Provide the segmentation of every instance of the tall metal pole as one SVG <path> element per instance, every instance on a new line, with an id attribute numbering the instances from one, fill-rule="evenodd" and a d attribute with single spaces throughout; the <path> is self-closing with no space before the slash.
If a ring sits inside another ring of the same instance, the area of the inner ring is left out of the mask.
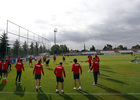
<path id="1" fill-rule="evenodd" d="M 56 27 L 54 30 L 54 43 L 55 49 L 54 47 L 55 51 L 54 49 L 54 55 L 56 52 L 55 53 L 56 50 L 56 45 L 55 47 L 56 43 L 56 33 L 58 30 Z"/>

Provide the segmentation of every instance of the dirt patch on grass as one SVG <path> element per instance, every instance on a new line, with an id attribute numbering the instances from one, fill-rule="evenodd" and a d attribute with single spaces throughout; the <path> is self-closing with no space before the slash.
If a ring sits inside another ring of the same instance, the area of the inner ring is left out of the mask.
<path id="1" fill-rule="evenodd" d="M 125 76 L 140 76 L 140 74 L 137 74 L 133 72 L 127 71 L 115 71 L 118 73 Z"/>

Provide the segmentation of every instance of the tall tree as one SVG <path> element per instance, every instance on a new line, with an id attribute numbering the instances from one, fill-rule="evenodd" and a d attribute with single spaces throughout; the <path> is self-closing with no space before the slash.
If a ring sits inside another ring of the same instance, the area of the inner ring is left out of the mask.
<path id="1" fill-rule="evenodd" d="M 138 44 L 136 45 L 131 47 L 131 49 L 138 50 L 140 50 L 140 45 Z"/>
<path id="2" fill-rule="evenodd" d="M 95 51 L 95 48 L 93 44 L 92 47 L 91 46 L 90 51 Z"/>
<path id="3" fill-rule="evenodd" d="M 112 50 L 112 45 L 108 44 L 105 46 L 104 46 L 103 50 Z"/>
<path id="4" fill-rule="evenodd" d="M 35 54 L 33 55 L 39 55 L 39 47 L 38 49 L 39 46 L 37 42 L 36 43 L 34 47 L 35 53 L 34 51 Z"/>
<path id="5" fill-rule="evenodd" d="M 16 38 L 16 40 L 13 45 L 13 51 L 12 49 L 13 52 L 13 56 L 14 54 L 16 58 L 17 56 L 18 58 L 19 54 L 20 49 L 19 51 L 20 48 L 20 44 L 18 40 Z"/>
<path id="6" fill-rule="evenodd" d="M 26 56 L 27 56 L 28 50 L 28 44 L 25 42 L 27 41 L 25 41 L 22 47 L 23 47 L 23 55 Z"/>
<path id="7" fill-rule="evenodd" d="M 34 44 L 35 43 L 31 42 L 30 47 L 28 50 L 28 53 L 31 55 L 35 54 L 34 53 Z"/>
<path id="8" fill-rule="evenodd" d="M 1 35 L 0 40 L 0 55 L 3 59 L 4 57 L 8 51 L 8 46 L 9 46 L 8 42 L 8 38 L 6 33 L 5 32 Z"/>

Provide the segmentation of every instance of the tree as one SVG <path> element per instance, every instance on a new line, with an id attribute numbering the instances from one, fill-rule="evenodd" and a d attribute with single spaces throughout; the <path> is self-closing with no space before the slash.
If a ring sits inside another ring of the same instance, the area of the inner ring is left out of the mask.
<path id="1" fill-rule="evenodd" d="M 16 38 L 16 40 L 13 45 L 13 49 L 12 50 L 14 56 L 15 54 L 15 57 L 18 57 L 19 55 L 20 44 L 18 40 Z"/>
<path id="2" fill-rule="evenodd" d="M 131 47 L 131 49 L 135 50 L 139 50 L 140 49 L 140 45 L 137 44 L 137 45 Z"/>
<path id="3" fill-rule="evenodd" d="M 29 49 L 28 48 L 28 53 L 31 55 L 35 54 L 34 53 L 34 45 L 32 41 Z"/>
<path id="4" fill-rule="evenodd" d="M 43 48 L 41 44 L 39 48 L 39 53 L 43 53 L 42 50 L 43 52 Z"/>
<path id="5" fill-rule="evenodd" d="M 60 53 L 60 49 L 59 45 L 53 45 L 51 48 L 51 54 L 60 54 L 61 52 Z"/>
<path id="6" fill-rule="evenodd" d="M 123 45 L 119 45 L 118 47 L 114 48 L 114 50 L 127 50 L 127 47 L 123 47 Z"/>
<path id="7" fill-rule="evenodd" d="M 60 45 L 60 49 L 61 53 L 65 53 L 69 52 L 69 50 L 66 45 Z"/>
<path id="8" fill-rule="evenodd" d="M 35 53 L 34 51 L 35 55 L 39 55 L 39 49 L 38 48 L 39 46 L 37 42 L 36 43 L 34 47 Z"/>
<path id="9" fill-rule="evenodd" d="M 6 33 L 4 32 L 0 38 L 0 55 L 3 59 L 8 51 L 9 46 L 8 48 L 9 45 L 8 42 L 8 38 Z"/>
<path id="10" fill-rule="evenodd" d="M 112 45 L 108 44 L 105 46 L 104 46 L 103 50 L 112 50 Z"/>
<path id="11" fill-rule="evenodd" d="M 95 48 L 93 44 L 92 47 L 91 46 L 90 51 L 95 51 Z"/>
<path id="12" fill-rule="evenodd" d="M 27 56 L 28 50 L 28 44 L 25 42 L 27 41 L 25 41 L 22 47 L 23 47 L 23 53 L 26 57 Z"/>

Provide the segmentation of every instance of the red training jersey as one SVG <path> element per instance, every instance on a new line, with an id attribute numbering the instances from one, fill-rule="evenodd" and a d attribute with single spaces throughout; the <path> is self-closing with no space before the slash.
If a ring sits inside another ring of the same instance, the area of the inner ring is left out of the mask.
<path id="1" fill-rule="evenodd" d="M 60 65 L 56 67 L 54 71 L 54 72 L 56 76 L 61 76 L 59 77 L 63 76 L 62 73 L 63 73 L 65 77 L 65 71 L 63 66 L 61 65 Z"/>
<path id="2" fill-rule="evenodd" d="M 98 72 L 99 70 L 98 65 L 99 67 L 99 62 L 96 60 L 94 60 L 92 66 L 90 70 L 94 69 L 93 70 L 94 72 Z"/>
<path id="3" fill-rule="evenodd" d="M 32 61 L 32 57 L 31 58 L 30 56 L 29 61 Z"/>
<path id="4" fill-rule="evenodd" d="M 17 60 L 18 63 L 20 60 L 20 56 Z"/>
<path id="5" fill-rule="evenodd" d="M 53 59 L 56 60 L 56 56 L 54 56 Z"/>
<path id="6" fill-rule="evenodd" d="M 2 70 L 8 70 L 8 63 L 6 61 L 3 65 Z"/>
<path id="7" fill-rule="evenodd" d="M 65 57 L 61 58 L 64 60 L 65 60 Z"/>
<path id="8" fill-rule="evenodd" d="M 44 76 L 44 73 L 43 68 L 41 64 L 36 64 L 34 68 L 33 73 L 34 75 L 34 73 L 39 75 L 40 73 L 41 75 L 41 70 Z"/>
<path id="9" fill-rule="evenodd" d="M 8 58 L 8 64 L 10 64 L 10 58 Z"/>
<path id="10" fill-rule="evenodd" d="M 43 61 L 46 61 L 46 57 L 43 57 Z"/>
<path id="11" fill-rule="evenodd" d="M 0 63 L 0 69 L 2 69 L 3 62 L 1 60 Z"/>
<path id="12" fill-rule="evenodd" d="M 91 61 L 91 57 L 90 56 L 86 62 L 88 62 L 90 65 Z"/>
<path id="13" fill-rule="evenodd" d="M 79 74 L 79 68 L 82 74 L 82 69 L 79 63 L 74 63 L 72 66 L 72 70 L 74 74 Z"/>
<path id="14" fill-rule="evenodd" d="M 24 71 L 24 66 L 22 62 L 18 62 L 15 66 L 17 70 L 18 71 L 22 71 L 22 68 Z"/>

